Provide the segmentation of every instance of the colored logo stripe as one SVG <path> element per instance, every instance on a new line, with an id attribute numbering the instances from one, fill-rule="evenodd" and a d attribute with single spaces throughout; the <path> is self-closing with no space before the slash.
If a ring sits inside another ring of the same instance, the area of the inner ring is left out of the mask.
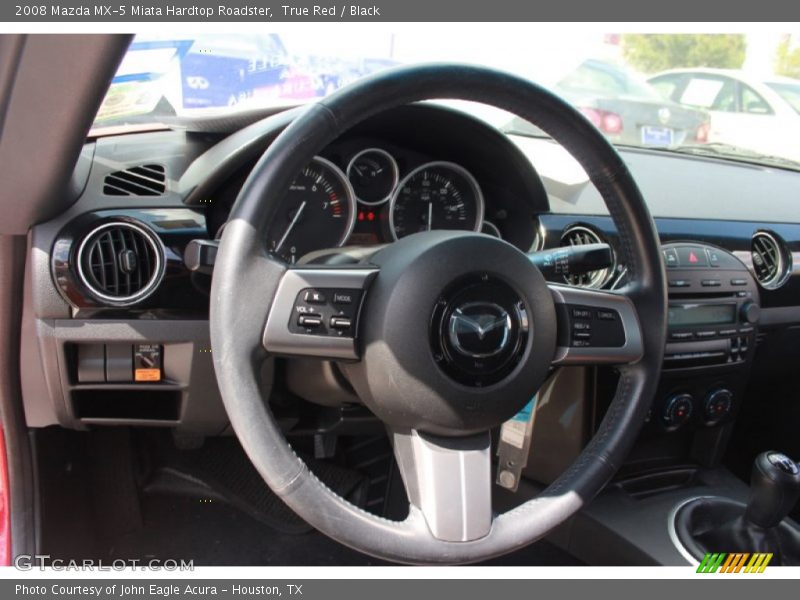
<path id="1" fill-rule="evenodd" d="M 697 569 L 697 573 L 715 573 L 719 571 L 721 573 L 763 573 L 773 557 L 773 553 L 707 553 L 704 557 Z"/>
<path id="2" fill-rule="evenodd" d="M 745 562 L 749 557 L 750 553 L 733 553 L 728 555 L 727 559 L 723 565 L 721 573 L 739 573 Z"/>
<path id="3" fill-rule="evenodd" d="M 698 567 L 697 572 L 700 573 L 715 573 L 726 556 L 726 553 L 707 553 Z"/>
<path id="4" fill-rule="evenodd" d="M 763 573 L 773 556 L 773 553 L 754 553 L 745 571 L 747 573 Z"/>

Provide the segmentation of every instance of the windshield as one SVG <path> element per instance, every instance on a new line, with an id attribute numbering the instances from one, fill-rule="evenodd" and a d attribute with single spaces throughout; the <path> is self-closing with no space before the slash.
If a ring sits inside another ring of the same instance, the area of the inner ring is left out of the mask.
<path id="1" fill-rule="evenodd" d="M 781 81 L 767 85 L 800 113 L 800 81 L 786 76 L 800 74 L 800 65 L 777 57 L 778 48 L 800 44 L 800 36 L 729 34 L 590 34 L 560 29 L 531 36 L 522 23 L 495 32 L 481 28 L 479 36 L 452 28 L 419 34 L 410 28 L 396 33 L 368 32 L 363 28 L 333 37 L 298 31 L 278 34 L 220 34 L 187 31 L 173 34 L 136 36 L 121 64 L 95 120 L 92 135 L 173 124 L 179 120 L 207 114 L 229 114 L 242 110 L 289 106 L 316 100 L 362 77 L 399 65 L 435 61 L 471 62 L 509 71 L 548 87 L 578 108 L 612 143 L 672 151 L 697 151 L 698 146 L 714 148 L 710 155 L 754 162 L 774 162 L 783 167 L 800 166 L 800 147 L 787 132 L 800 130 L 800 115 L 789 116 L 769 104 L 777 99 L 759 91 L 766 89 L 759 82 L 772 78 Z M 468 110 L 519 137 L 543 137 L 542 132 L 529 124 L 497 112 L 469 106 Z"/>
<path id="2" fill-rule="evenodd" d="M 796 112 L 800 114 L 800 80 L 796 83 L 775 83 L 771 82 L 766 84 L 779 94 Z"/>

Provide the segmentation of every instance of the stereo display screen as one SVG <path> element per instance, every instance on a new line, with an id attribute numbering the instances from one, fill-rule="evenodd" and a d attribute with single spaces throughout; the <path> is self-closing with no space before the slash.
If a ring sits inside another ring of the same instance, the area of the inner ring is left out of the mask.
<path id="1" fill-rule="evenodd" d="M 736 322 L 736 305 L 732 303 L 730 304 L 696 304 L 670 305 L 668 313 L 668 322 L 670 328 L 707 325 L 732 324 Z"/>

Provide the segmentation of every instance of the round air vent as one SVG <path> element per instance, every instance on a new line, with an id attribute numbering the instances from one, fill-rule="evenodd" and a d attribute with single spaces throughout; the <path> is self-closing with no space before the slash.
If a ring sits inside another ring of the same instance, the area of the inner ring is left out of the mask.
<path id="1" fill-rule="evenodd" d="M 107 304 L 118 306 L 129 305 L 142 300 L 154 292 L 163 277 L 165 259 L 163 246 L 157 236 L 145 226 L 119 221 L 102 224 L 92 230 L 82 241 L 78 249 L 76 259 L 79 275 L 82 282 L 97 299 Z"/>
<path id="2" fill-rule="evenodd" d="M 606 243 L 596 232 L 589 228 L 581 225 L 573 225 L 566 229 L 561 236 L 560 246 L 574 246 L 601 243 Z M 614 270 L 614 265 L 607 268 L 577 275 L 568 275 L 564 276 L 566 283 L 575 286 L 594 288 L 600 288 L 608 281 Z"/>
<path id="3" fill-rule="evenodd" d="M 762 287 L 769 289 L 779 288 L 786 280 L 791 270 L 791 256 L 784 243 L 774 234 L 760 230 L 753 235 L 751 243 L 751 256 L 754 275 Z"/>

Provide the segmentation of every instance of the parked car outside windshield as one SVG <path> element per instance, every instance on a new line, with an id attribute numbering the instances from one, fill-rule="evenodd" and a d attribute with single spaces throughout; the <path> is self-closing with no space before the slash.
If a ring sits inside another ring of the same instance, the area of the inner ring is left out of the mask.
<path id="1" fill-rule="evenodd" d="M 777 78 L 761 79 L 739 70 L 711 69 L 675 69 L 652 76 L 649 81 L 665 98 L 689 107 L 697 107 L 707 110 L 711 117 L 708 141 L 751 150 L 766 155 L 772 155 L 800 162 L 800 81 L 788 78 Z"/>
<path id="2" fill-rule="evenodd" d="M 668 147 L 707 142 L 709 117 L 705 111 L 686 107 L 660 96 L 656 90 L 632 71 L 608 62 L 590 59 L 585 61 L 555 85 L 554 89 L 575 106 L 599 129 L 613 142 L 626 145 L 657 146 Z M 523 120 L 515 119 L 511 129 L 518 132 L 533 131 Z"/>

